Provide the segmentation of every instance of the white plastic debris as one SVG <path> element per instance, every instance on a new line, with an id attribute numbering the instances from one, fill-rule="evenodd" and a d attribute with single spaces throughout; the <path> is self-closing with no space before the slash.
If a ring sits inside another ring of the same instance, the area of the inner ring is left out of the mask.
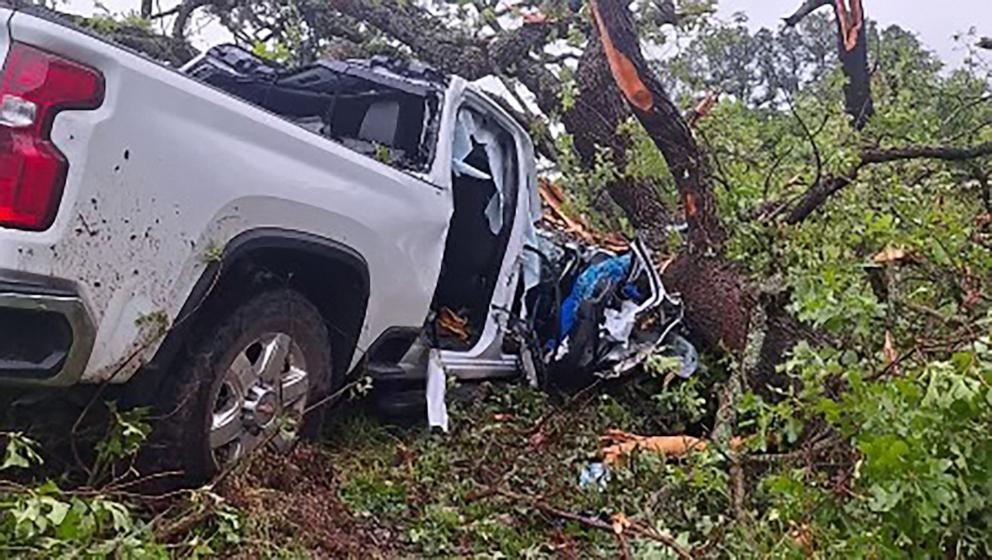
<path id="1" fill-rule="evenodd" d="M 699 359 L 698 352 L 694 346 L 688 340 L 681 336 L 676 334 L 672 338 L 670 345 L 671 350 L 681 361 L 681 365 L 677 374 L 682 378 L 687 379 L 693 375 L 697 370 L 699 365 Z"/>
<path id="2" fill-rule="evenodd" d="M 588 488 L 593 487 L 599 490 L 604 490 L 609 480 L 609 472 L 606 466 L 601 462 L 594 462 L 586 465 L 582 470 L 580 474 L 579 486 L 582 488 Z"/>
<path id="3" fill-rule="evenodd" d="M 627 347 L 631 333 L 635 325 L 640 306 L 632 300 L 626 300 L 622 302 L 620 311 L 608 308 L 604 312 L 604 320 L 600 327 L 601 332 L 605 334 L 611 340 L 620 344 L 625 348 Z"/>
<path id="4" fill-rule="evenodd" d="M 449 429 L 449 422 L 445 399 L 446 391 L 446 376 L 439 349 L 431 349 L 428 358 L 426 395 L 428 423 L 430 427 L 440 427 L 446 434 Z"/>

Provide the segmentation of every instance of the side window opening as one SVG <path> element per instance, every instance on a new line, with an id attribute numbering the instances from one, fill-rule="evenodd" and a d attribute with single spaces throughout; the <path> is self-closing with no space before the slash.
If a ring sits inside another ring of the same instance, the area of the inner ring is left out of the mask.
<path id="1" fill-rule="evenodd" d="M 286 69 L 260 59 L 237 46 L 223 45 L 211 49 L 183 70 L 192 77 L 281 116 L 305 129 L 336 141 L 355 151 L 402 169 L 426 171 L 432 160 L 440 109 L 441 88 L 435 75 L 428 79 L 406 78 L 390 71 L 382 60 L 339 61 L 323 60 L 300 69 Z"/>
<path id="2" fill-rule="evenodd" d="M 516 142 L 512 135 L 492 119 L 464 107 L 458 114 L 453 148 L 452 183 L 454 210 L 446 243 L 442 268 L 432 307 L 441 317 L 452 313 L 465 320 L 465 338 L 444 337 L 443 329 L 436 329 L 440 338 L 437 342 L 440 347 L 450 349 L 464 349 L 472 346 L 481 334 L 489 314 L 491 299 L 498 281 L 508 242 L 513 229 L 519 184 L 519 165 Z"/>

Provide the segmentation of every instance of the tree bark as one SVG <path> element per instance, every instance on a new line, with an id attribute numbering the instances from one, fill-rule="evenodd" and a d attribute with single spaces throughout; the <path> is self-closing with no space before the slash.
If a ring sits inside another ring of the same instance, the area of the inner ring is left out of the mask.
<path id="1" fill-rule="evenodd" d="M 627 155 L 632 148 L 629 137 L 618 132 L 618 127 L 632 115 L 625 102 L 613 83 L 608 65 L 598 35 L 592 35 L 580 59 L 575 75 L 578 91 L 573 107 L 562 114 L 562 122 L 567 132 L 572 135 L 575 149 L 585 168 L 592 169 L 596 162 L 597 147 L 608 148 L 613 165 L 621 174 L 603 186 L 611 198 L 644 236 L 649 246 L 657 248 L 664 245 L 667 229 L 672 223 L 670 214 L 660 198 L 661 186 L 649 179 L 626 176 L 625 171 L 628 159 Z"/>
<path id="2" fill-rule="evenodd" d="M 850 0 L 850 10 L 845 5 L 845 0 L 835 0 L 835 12 L 838 29 L 838 46 L 843 70 L 848 79 L 844 87 L 845 101 L 845 111 L 851 116 L 854 128 L 860 131 L 874 113 L 870 84 L 870 75 L 867 56 L 867 37 L 862 0 Z"/>
<path id="3" fill-rule="evenodd" d="M 645 128 L 667 162 L 680 196 L 689 230 L 687 248 L 666 269 L 665 280 L 682 294 L 687 326 L 707 348 L 729 351 L 735 357 L 742 357 L 747 344 L 750 316 L 757 300 L 746 288 L 742 271 L 722 256 L 722 246 L 727 236 L 720 221 L 704 158 L 683 116 L 650 70 L 641 52 L 630 10 L 619 0 L 592 0 L 590 7 L 611 75 L 631 110 Z"/>
<path id="4" fill-rule="evenodd" d="M 654 76 L 642 55 L 630 11 L 612 0 L 591 3 L 593 17 L 611 74 L 633 113 L 644 127 L 664 157 L 678 189 L 688 227 L 688 253 L 700 255 L 720 253 L 726 234 L 718 217 L 714 195 L 706 173 L 705 163 L 694 137 L 681 112 L 667 96 L 661 84 Z"/>
<path id="5" fill-rule="evenodd" d="M 790 26 L 795 26 L 805 17 L 820 7 L 832 4 L 834 11 L 837 28 L 839 56 L 843 71 L 847 79 L 844 89 L 846 113 L 851 117 L 853 126 L 858 130 L 862 129 L 874 113 L 874 107 L 871 93 L 867 43 L 866 22 L 863 9 L 862 0 L 807 0 L 795 13 L 785 18 L 785 23 Z"/>

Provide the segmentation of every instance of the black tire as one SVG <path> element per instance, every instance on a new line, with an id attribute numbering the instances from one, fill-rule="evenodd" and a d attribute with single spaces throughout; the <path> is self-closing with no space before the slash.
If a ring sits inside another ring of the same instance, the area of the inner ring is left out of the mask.
<path id="1" fill-rule="evenodd" d="M 257 338 L 271 332 L 287 333 L 303 356 L 309 380 L 306 402 L 308 407 L 324 398 L 339 382 L 332 373 L 330 338 L 323 317 L 314 305 L 298 292 L 288 289 L 277 289 L 252 296 L 223 314 L 198 326 L 187 345 L 187 351 L 181 354 L 156 400 L 156 418 L 146 454 L 145 471 L 183 473 L 170 478 L 172 483 L 165 483 L 166 488 L 176 483 L 198 484 L 210 479 L 221 469 L 214 459 L 209 440 L 213 409 L 231 364 Z M 303 436 L 316 435 L 325 407 L 321 406 L 307 413 L 297 434 Z"/>

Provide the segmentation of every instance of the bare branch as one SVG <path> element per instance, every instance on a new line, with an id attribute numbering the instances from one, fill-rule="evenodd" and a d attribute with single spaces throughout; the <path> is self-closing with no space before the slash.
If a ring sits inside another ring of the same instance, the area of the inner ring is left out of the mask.
<path id="1" fill-rule="evenodd" d="M 147 15 L 147 19 L 151 20 L 155 20 L 160 19 L 174 15 L 178 13 L 181 5 L 178 5 L 174 7 L 148 16 Z"/>
<path id="2" fill-rule="evenodd" d="M 821 183 L 823 167 L 821 153 L 815 136 L 802 118 L 790 98 L 789 103 L 790 109 L 810 143 L 814 156 L 816 167 L 816 175 L 812 185 Z M 829 118 L 829 113 L 825 112 L 825 118 Z"/>
<path id="3" fill-rule="evenodd" d="M 992 155 L 992 141 L 977 145 L 965 147 L 943 146 L 912 146 L 899 148 L 879 149 L 870 149 L 862 151 L 861 155 L 862 165 L 914 159 L 933 159 L 947 161 L 962 161 L 984 156 Z"/>
<path id="4" fill-rule="evenodd" d="M 185 40 L 185 32 L 189 19 L 196 10 L 200 8 L 211 4 L 214 0 L 183 0 L 178 7 L 176 18 L 173 24 L 172 35 L 173 39 L 181 40 Z"/>
<path id="5" fill-rule="evenodd" d="M 616 531 L 613 525 L 599 519 L 582 516 L 553 507 L 539 499 L 507 490 L 497 489 L 495 493 L 506 498 L 523 504 L 527 504 L 547 515 L 575 522 L 590 527 L 604 530 L 612 534 Z M 666 546 L 680 558 L 690 560 L 695 557 L 691 551 L 682 546 L 675 538 L 660 532 L 651 527 L 647 527 L 635 522 L 630 525 L 626 530 L 637 536 L 658 541 Z"/>
<path id="6" fill-rule="evenodd" d="M 783 18 L 786 25 L 793 28 L 796 25 L 803 19 L 811 13 L 820 8 L 832 4 L 831 0 L 806 0 L 795 13 L 785 18 Z"/>

